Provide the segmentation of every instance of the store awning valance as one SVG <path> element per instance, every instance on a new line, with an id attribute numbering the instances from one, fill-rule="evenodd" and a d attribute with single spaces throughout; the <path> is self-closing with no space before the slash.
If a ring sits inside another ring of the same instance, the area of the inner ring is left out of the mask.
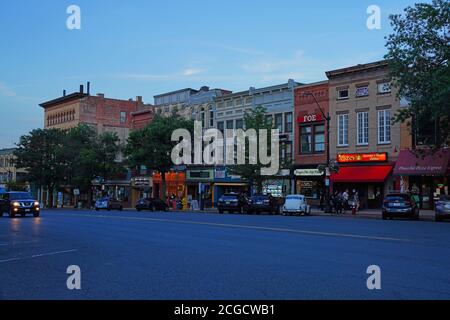
<path id="1" fill-rule="evenodd" d="M 352 166 L 350 167 L 341 167 L 338 173 L 333 173 L 331 176 L 331 181 L 335 183 L 343 182 L 358 183 L 373 183 L 384 182 L 388 176 L 391 172 L 393 168 L 392 166 Z"/>
<path id="2" fill-rule="evenodd" d="M 394 170 L 394 175 L 404 176 L 427 175 L 432 175 L 443 176 L 450 173 L 449 167 L 450 159 L 450 149 L 443 149 L 436 152 L 425 151 L 425 156 L 419 156 L 408 150 L 401 150 Z"/>

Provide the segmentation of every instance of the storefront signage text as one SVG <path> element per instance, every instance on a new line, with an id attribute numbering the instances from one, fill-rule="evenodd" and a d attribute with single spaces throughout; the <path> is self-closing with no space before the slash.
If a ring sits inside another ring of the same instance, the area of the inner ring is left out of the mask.
<path id="1" fill-rule="evenodd" d="M 294 171 L 294 175 L 297 176 L 321 176 L 325 173 L 317 169 L 298 169 Z"/>
<path id="2" fill-rule="evenodd" d="M 348 163 L 369 162 L 386 162 L 388 159 L 387 153 L 366 153 L 362 154 L 339 154 L 336 160 L 340 163 Z"/>
<path id="3" fill-rule="evenodd" d="M 322 114 L 311 114 L 309 115 L 299 116 L 297 119 L 298 123 L 303 123 L 318 122 L 323 121 L 323 117 Z"/>

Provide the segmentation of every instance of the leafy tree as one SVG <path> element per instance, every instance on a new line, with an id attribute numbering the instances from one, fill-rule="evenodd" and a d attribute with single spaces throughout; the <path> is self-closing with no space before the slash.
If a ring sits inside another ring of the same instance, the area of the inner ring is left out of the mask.
<path id="1" fill-rule="evenodd" d="M 26 169 L 28 172 L 28 179 L 36 184 L 39 188 L 46 188 L 51 195 L 57 186 L 64 181 L 65 171 L 65 161 L 62 150 L 64 143 L 64 132 L 57 129 L 37 129 L 32 131 L 27 135 L 21 137 L 14 153 L 16 158 L 15 162 L 17 167 Z"/>
<path id="2" fill-rule="evenodd" d="M 405 9 L 404 15 L 392 15 L 390 18 L 394 33 L 387 38 L 387 45 L 388 53 L 385 58 L 389 60 L 394 85 L 399 90 L 399 97 L 408 99 L 411 108 L 403 109 L 395 116 L 394 122 L 406 122 L 410 125 L 413 132 L 423 144 L 439 147 L 450 143 L 450 66 L 449 62 L 450 56 L 450 2 L 446 0 L 434 0 L 430 3 L 420 3 Z M 412 124 L 409 119 L 413 119 Z"/>
<path id="3" fill-rule="evenodd" d="M 229 168 L 232 173 L 240 176 L 251 184 L 255 186 L 258 193 L 262 193 L 262 185 L 267 176 L 261 176 L 261 169 L 266 165 L 262 165 L 258 159 L 257 164 L 251 164 L 250 159 L 256 155 L 249 155 L 249 149 L 251 148 L 245 147 L 246 152 L 245 157 L 246 164 L 230 166 Z M 244 116 L 244 121 L 246 130 L 253 129 L 257 132 L 257 145 L 259 150 L 260 141 L 259 130 L 263 129 L 267 129 L 267 139 L 270 145 L 271 138 L 271 129 L 273 129 L 272 119 L 267 117 L 267 110 L 262 106 L 256 106 L 255 108 L 247 112 Z M 270 152 L 270 146 L 269 144 L 268 149 Z"/>
<path id="4" fill-rule="evenodd" d="M 171 158 L 172 149 L 176 146 L 177 142 L 171 142 L 172 133 L 177 129 L 186 129 L 193 133 L 194 123 L 192 120 L 187 120 L 174 113 L 168 117 L 164 117 L 159 114 L 157 114 L 151 123 L 141 130 L 134 131 L 130 134 L 125 151 L 130 167 L 138 169 L 142 166 L 144 166 L 151 170 L 161 173 L 162 181 L 162 198 L 166 200 L 166 187 L 165 174 L 170 171 L 173 166 Z"/>

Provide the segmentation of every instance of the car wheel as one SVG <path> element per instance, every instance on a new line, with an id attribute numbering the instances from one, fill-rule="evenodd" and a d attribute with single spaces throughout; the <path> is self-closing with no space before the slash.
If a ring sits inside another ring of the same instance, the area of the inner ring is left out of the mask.
<path id="1" fill-rule="evenodd" d="M 119 209 L 119 211 L 123 211 L 123 206 L 120 206 Z"/>
<path id="2" fill-rule="evenodd" d="M 218 210 L 219 214 L 223 214 L 224 212 L 224 211 L 220 209 Z"/>
<path id="3" fill-rule="evenodd" d="M 0 217 L 3 217 L 4 213 L 3 211 L 0 211 Z"/>
<path id="4" fill-rule="evenodd" d="M 137 212 L 141 212 L 141 209 L 137 209 L 136 208 Z"/>
<path id="5" fill-rule="evenodd" d="M 443 221 L 442 218 L 437 215 L 435 215 L 435 221 L 438 222 L 442 222 Z"/>
<path id="6" fill-rule="evenodd" d="M 35 213 L 32 215 L 36 218 L 38 218 L 40 215 L 40 213 Z"/>
<path id="7" fill-rule="evenodd" d="M 16 216 L 14 212 L 10 211 L 9 213 L 9 217 L 12 218 L 14 218 Z"/>
<path id="8" fill-rule="evenodd" d="M 382 214 L 382 218 L 383 220 L 387 220 L 388 218 L 389 217 L 385 214 Z"/>

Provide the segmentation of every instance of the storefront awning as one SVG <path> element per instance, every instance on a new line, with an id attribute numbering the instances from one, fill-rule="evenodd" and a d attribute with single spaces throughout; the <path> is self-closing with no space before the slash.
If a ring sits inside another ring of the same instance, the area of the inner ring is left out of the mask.
<path id="1" fill-rule="evenodd" d="M 449 167 L 450 157 L 450 149 L 443 149 L 433 153 L 430 151 L 426 151 L 425 156 L 416 155 L 416 154 L 408 150 L 401 150 L 394 171 L 394 175 L 405 176 L 428 175 L 434 175 L 443 176 L 450 173 Z"/>
<path id="2" fill-rule="evenodd" d="M 343 182 L 358 183 L 369 183 L 384 182 L 389 174 L 391 173 L 393 166 L 352 166 L 350 167 L 341 167 L 338 173 L 333 173 L 331 176 L 331 181 L 335 183 Z"/>

